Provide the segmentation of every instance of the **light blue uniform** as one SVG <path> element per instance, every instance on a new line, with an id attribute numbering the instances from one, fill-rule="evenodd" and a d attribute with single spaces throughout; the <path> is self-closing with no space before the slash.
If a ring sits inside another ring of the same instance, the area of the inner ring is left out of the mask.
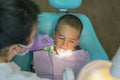
<path id="1" fill-rule="evenodd" d="M 50 80 L 48 79 L 43 79 L 36 76 L 36 74 L 29 72 L 24 71 L 20 71 L 20 67 L 19 67 L 13 62 L 9 62 L 11 63 L 0 63 L 0 80 Z"/>

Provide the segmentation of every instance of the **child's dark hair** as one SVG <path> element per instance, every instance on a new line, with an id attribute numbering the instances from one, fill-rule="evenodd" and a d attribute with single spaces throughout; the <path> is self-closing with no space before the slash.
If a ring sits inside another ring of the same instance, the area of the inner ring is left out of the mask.
<path id="1" fill-rule="evenodd" d="M 69 25 L 77 30 L 81 31 L 80 32 L 79 37 L 83 28 L 83 26 L 81 20 L 76 16 L 71 14 L 67 14 L 65 15 L 64 15 L 58 19 L 58 20 L 57 24 L 55 28 L 55 32 L 58 31 L 58 28 L 60 24 L 65 24 Z"/>

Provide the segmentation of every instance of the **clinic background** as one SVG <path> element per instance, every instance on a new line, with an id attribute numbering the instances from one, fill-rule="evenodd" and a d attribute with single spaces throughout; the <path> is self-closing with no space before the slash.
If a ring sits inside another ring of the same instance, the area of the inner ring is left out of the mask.
<path id="1" fill-rule="evenodd" d="M 97 36 L 102 45 L 110 59 L 112 59 L 112 58 L 116 52 L 118 48 L 120 45 L 120 0 L 83 0 L 81 6 L 79 8 L 71 10 L 68 12 L 75 13 L 80 13 L 84 14 L 90 18 L 88 19 L 90 19 Z M 49 5 L 48 0 L 33 0 L 40 8 L 41 12 L 57 12 L 58 10 Z"/>

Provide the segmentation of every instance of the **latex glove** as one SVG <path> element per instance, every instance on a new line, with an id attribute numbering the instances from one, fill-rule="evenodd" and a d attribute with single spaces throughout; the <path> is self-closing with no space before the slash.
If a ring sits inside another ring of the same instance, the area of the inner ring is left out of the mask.
<path id="1" fill-rule="evenodd" d="M 53 39 L 48 36 L 50 35 L 44 35 L 38 34 L 38 35 L 33 44 L 31 48 L 30 47 L 30 51 L 33 51 L 42 49 L 48 46 L 50 46 L 54 44 L 54 40 Z"/>

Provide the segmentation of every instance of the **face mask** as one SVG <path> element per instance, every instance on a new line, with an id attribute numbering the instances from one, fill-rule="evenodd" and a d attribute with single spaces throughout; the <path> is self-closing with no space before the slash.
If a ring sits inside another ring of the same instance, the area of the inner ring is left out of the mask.
<path id="1" fill-rule="evenodd" d="M 31 44 L 27 46 L 20 44 L 18 45 L 20 46 L 27 49 L 25 52 L 20 53 L 16 54 L 19 55 L 23 56 L 27 53 L 29 52 L 29 48 L 33 45 L 33 41 Z"/>
<path id="2" fill-rule="evenodd" d="M 67 57 L 71 55 L 72 53 L 72 51 L 70 50 L 62 50 L 58 52 L 58 55 L 61 57 Z"/>

